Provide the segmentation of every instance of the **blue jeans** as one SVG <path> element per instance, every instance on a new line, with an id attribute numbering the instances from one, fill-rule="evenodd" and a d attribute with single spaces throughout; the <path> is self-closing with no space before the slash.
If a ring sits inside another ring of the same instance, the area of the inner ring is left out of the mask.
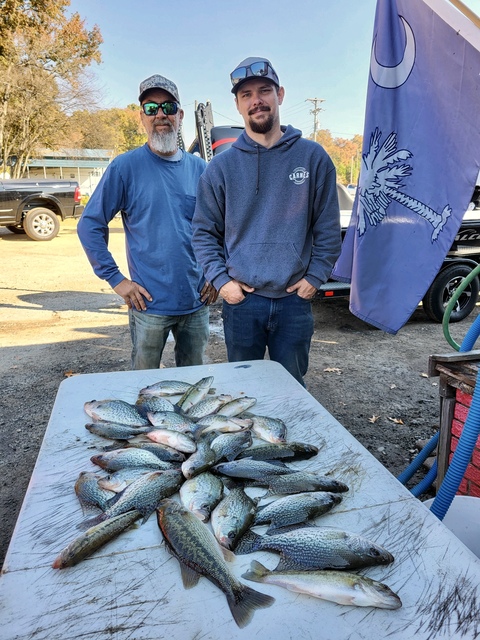
<path id="1" fill-rule="evenodd" d="M 132 343 L 132 369 L 137 370 L 159 368 L 163 351 L 171 330 L 175 341 L 174 353 L 176 366 L 202 365 L 209 334 L 209 308 L 204 306 L 197 311 L 190 314 L 175 316 L 160 316 L 134 310 L 129 310 L 129 320 Z"/>
<path id="2" fill-rule="evenodd" d="M 303 377 L 307 371 L 309 350 L 314 328 L 313 314 L 310 301 L 301 298 L 295 294 L 277 299 L 247 293 L 245 299 L 240 303 L 232 305 L 223 300 L 223 321 L 228 358 L 229 362 L 264 359 L 267 347 L 270 359 L 283 365 L 297 381 L 304 386 Z"/>

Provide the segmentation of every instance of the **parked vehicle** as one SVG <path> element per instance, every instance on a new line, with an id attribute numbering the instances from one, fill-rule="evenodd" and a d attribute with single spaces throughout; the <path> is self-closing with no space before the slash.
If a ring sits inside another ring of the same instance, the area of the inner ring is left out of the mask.
<path id="1" fill-rule="evenodd" d="M 0 225 L 7 228 L 14 233 L 26 233 L 31 239 L 39 241 L 47 241 L 53 239 L 58 233 L 60 229 L 60 222 L 68 218 L 79 218 L 85 207 L 81 204 L 81 194 L 78 182 L 67 180 L 8 179 L 0 182 Z"/>

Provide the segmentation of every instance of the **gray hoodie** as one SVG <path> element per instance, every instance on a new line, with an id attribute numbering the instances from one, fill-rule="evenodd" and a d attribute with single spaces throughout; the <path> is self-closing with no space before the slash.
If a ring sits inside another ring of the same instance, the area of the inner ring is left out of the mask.
<path id="1" fill-rule="evenodd" d="M 255 143 L 244 131 L 231 148 L 214 157 L 200 179 L 193 222 L 193 246 L 196 257 L 209 281 L 218 289 L 232 279 L 239 280 L 255 288 L 255 293 L 272 298 L 287 296 L 286 288 L 304 278 L 316 288 L 327 280 L 340 251 L 341 242 L 339 210 L 336 187 L 336 173 L 331 159 L 319 144 L 302 138 L 301 132 L 290 126 L 282 127 L 283 137 L 269 149 Z"/>

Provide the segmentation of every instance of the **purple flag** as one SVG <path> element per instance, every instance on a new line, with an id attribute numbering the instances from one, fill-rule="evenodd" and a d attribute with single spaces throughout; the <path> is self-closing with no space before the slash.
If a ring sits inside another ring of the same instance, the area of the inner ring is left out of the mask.
<path id="1" fill-rule="evenodd" d="M 350 308 L 353 315 L 393 335 L 407 322 L 436 276 L 457 233 L 473 193 L 480 164 L 480 30 L 458 11 L 444 0 L 378 0 L 377 4 L 368 85 L 361 172 L 351 221 L 332 278 L 351 283 Z"/>

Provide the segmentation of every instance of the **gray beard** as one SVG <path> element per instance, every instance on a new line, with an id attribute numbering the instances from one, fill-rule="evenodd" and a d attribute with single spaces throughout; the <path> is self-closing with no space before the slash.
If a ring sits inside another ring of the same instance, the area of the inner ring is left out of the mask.
<path id="1" fill-rule="evenodd" d="M 173 129 L 170 131 L 161 133 L 156 131 L 153 131 L 149 142 L 152 149 L 158 153 L 166 155 L 175 153 L 177 150 L 177 132 Z"/>

